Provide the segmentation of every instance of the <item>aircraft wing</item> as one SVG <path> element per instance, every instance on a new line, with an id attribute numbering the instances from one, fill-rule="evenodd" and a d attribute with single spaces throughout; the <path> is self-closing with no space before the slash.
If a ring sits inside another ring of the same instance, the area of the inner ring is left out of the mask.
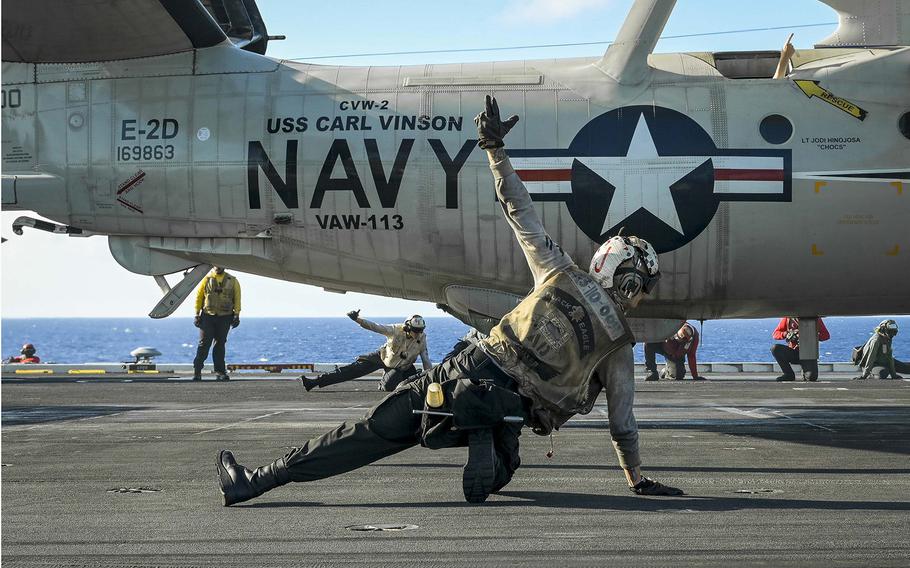
<path id="1" fill-rule="evenodd" d="M 835 32 L 818 43 L 815 47 L 869 47 L 902 46 L 910 45 L 910 3 L 906 0 L 820 0 L 838 12 L 839 25 Z"/>
<path id="2" fill-rule="evenodd" d="M 2 12 L 2 60 L 12 62 L 43 63 L 81 63 L 158 56 L 214 46 L 230 40 L 239 47 L 263 54 L 268 37 L 254 0 L 150 0 L 5 0 Z"/>

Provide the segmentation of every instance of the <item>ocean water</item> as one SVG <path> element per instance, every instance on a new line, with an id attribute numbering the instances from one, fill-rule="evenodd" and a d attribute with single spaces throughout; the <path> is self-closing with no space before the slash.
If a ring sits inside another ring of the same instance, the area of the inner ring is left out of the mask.
<path id="1" fill-rule="evenodd" d="M 43 362 L 79 363 L 125 361 L 130 359 L 129 352 L 139 346 L 155 347 L 162 352 L 161 362 L 190 363 L 195 355 L 198 332 L 189 318 L 171 318 L 160 320 L 145 318 L 69 318 L 3 319 L 2 324 L 2 356 L 16 355 L 24 342 L 34 343 Z M 227 361 L 237 363 L 270 362 L 348 362 L 359 354 L 377 349 L 384 341 L 383 337 L 363 329 L 346 318 L 251 318 L 242 318 L 242 325 L 230 333 L 227 348 Z M 769 348 L 772 343 L 771 333 L 779 321 L 775 318 L 752 320 L 712 320 L 704 323 L 698 357 L 699 361 L 772 361 Z M 848 361 L 853 347 L 864 342 L 883 317 L 824 318 L 832 338 L 820 345 L 820 361 Z M 427 318 L 427 332 L 431 359 L 437 363 L 468 328 L 455 318 Z M 910 360 L 910 317 L 896 317 L 901 332 L 894 340 L 895 353 L 900 360 Z M 399 323 L 403 318 L 374 318 L 381 323 Z M 644 361 L 641 344 L 635 346 L 636 361 Z"/>

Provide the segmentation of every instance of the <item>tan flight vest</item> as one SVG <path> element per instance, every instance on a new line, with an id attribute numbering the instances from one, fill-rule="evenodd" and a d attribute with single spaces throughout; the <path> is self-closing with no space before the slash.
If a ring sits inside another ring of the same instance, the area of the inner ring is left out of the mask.
<path id="1" fill-rule="evenodd" d="M 530 423 L 538 434 L 547 434 L 567 421 L 572 415 L 589 413 L 601 389 L 600 383 L 592 381 L 593 373 L 600 362 L 618 349 L 633 342 L 633 336 L 622 312 L 605 291 L 590 275 L 576 268 L 555 274 L 527 296 L 492 329 L 489 337 L 481 342 L 482 348 L 502 369 L 516 380 L 519 392 L 532 400 Z"/>
<path id="2" fill-rule="evenodd" d="M 424 349 L 426 337 L 424 333 L 416 339 L 408 338 L 404 330 L 404 324 L 395 324 L 391 326 L 395 330 L 394 334 L 388 337 L 387 341 L 380 349 L 380 356 L 383 362 L 387 367 L 394 368 L 402 368 L 414 363 Z"/>
<path id="3" fill-rule="evenodd" d="M 203 310 L 206 314 L 220 316 L 233 314 L 234 306 L 234 283 L 235 279 L 229 274 L 224 274 L 223 280 L 219 283 L 214 276 L 210 276 L 206 282 L 205 289 L 205 298 Z"/>

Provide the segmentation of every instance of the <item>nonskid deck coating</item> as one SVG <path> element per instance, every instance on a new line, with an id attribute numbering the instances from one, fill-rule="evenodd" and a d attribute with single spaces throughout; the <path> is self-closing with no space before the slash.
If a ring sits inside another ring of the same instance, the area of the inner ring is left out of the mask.
<path id="1" fill-rule="evenodd" d="M 463 502 L 460 475 L 466 451 L 412 449 L 337 478 L 279 488 L 249 503 L 224 509 L 213 477 L 216 450 L 230 447 L 242 463 L 260 465 L 344 420 L 359 418 L 381 396 L 370 379 L 307 393 L 291 380 L 270 380 L 194 383 L 187 381 L 123 382 L 119 381 L 3 382 L 3 566 L 85 566 L 362 565 L 369 566 L 504 565 L 730 565 L 764 563 L 775 565 L 906 565 L 910 550 L 906 537 L 910 508 L 910 381 L 834 381 L 777 384 L 766 380 L 637 383 L 636 406 L 646 473 L 687 490 L 681 498 L 634 497 L 625 486 L 610 443 L 603 397 L 591 414 L 571 420 L 556 436 L 556 456 L 546 459 L 550 441 L 527 432 L 521 437 L 523 465 L 507 488 L 480 507 Z M 417 525 L 418 529 L 392 532 L 355 532 L 345 527 L 367 524 Z"/>

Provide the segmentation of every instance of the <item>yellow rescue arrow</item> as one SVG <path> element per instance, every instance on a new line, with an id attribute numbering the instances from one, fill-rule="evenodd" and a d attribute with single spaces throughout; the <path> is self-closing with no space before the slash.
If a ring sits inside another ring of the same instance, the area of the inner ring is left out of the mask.
<path id="1" fill-rule="evenodd" d="M 828 103 L 842 111 L 860 120 L 864 120 L 868 113 L 863 109 L 845 99 L 836 96 L 819 85 L 819 81 L 809 80 L 793 80 L 798 88 L 809 98 L 816 97 Z"/>

